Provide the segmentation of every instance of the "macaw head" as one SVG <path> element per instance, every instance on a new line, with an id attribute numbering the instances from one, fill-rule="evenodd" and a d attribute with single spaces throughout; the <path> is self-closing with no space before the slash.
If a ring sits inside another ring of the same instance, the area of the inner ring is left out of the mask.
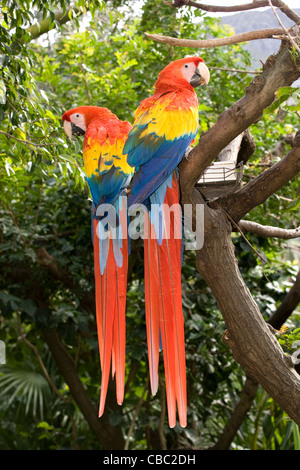
<path id="1" fill-rule="evenodd" d="M 202 85 L 202 84 L 207 85 L 210 79 L 210 74 L 209 70 L 201 57 L 189 57 L 174 61 L 166 66 L 159 74 L 158 79 L 155 85 L 155 91 L 157 92 L 164 88 L 193 88 Z"/>
<path id="2" fill-rule="evenodd" d="M 102 120 L 112 118 L 114 115 L 106 108 L 94 106 L 80 106 L 65 112 L 62 117 L 64 129 L 68 137 L 72 139 L 72 136 L 84 135 L 87 128 L 94 120 L 100 119 Z"/>

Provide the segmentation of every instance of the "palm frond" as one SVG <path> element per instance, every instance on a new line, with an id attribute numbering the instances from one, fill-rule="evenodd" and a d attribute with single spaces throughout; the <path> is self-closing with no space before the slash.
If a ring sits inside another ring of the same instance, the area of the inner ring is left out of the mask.
<path id="1" fill-rule="evenodd" d="M 43 375 L 33 370 L 15 369 L 6 367 L 2 370 L 2 374 L 0 377 L 0 406 L 6 408 L 17 402 L 24 409 L 26 416 L 31 411 L 34 417 L 38 415 L 42 418 L 44 413 L 45 404 L 49 398 L 51 393 L 50 387 Z"/>

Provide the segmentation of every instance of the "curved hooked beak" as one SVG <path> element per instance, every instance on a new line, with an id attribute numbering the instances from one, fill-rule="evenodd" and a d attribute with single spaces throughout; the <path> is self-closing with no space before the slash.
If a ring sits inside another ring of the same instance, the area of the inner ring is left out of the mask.
<path id="1" fill-rule="evenodd" d="M 72 137 L 72 129 L 71 122 L 66 120 L 64 120 L 63 124 L 64 130 L 67 136 L 71 139 Z"/>
<path id="2" fill-rule="evenodd" d="M 65 120 L 63 125 L 65 133 L 66 133 L 69 138 L 71 138 L 75 135 L 76 136 L 83 135 L 85 134 L 85 130 L 77 126 L 72 122 Z"/>
<path id="3" fill-rule="evenodd" d="M 190 84 L 194 87 L 196 87 L 202 85 L 207 85 L 209 82 L 210 78 L 210 74 L 209 70 L 206 65 L 202 62 L 200 62 L 198 66 L 195 71 L 195 72 L 190 81 Z"/>

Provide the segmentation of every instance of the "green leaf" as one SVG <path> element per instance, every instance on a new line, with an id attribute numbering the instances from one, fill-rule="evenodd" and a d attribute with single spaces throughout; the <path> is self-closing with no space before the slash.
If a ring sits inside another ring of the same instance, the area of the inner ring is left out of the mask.
<path id="1" fill-rule="evenodd" d="M 0 104 L 6 104 L 6 87 L 3 81 L 3 80 L 0 79 Z"/>
<path id="2" fill-rule="evenodd" d="M 60 157 L 59 158 L 70 163 L 71 163 L 75 165 L 77 165 L 77 162 L 75 158 L 70 155 L 66 154 L 62 154 L 58 156 Z"/>
<path id="3" fill-rule="evenodd" d="M 291 87 L 287 86 L 288 87 L 282 87 L 277 91 L 277 95 L 279 99 L 280 98 L 283 96 L 288 96 L 292 95 L 295 91 L 296 90 L 295 87 Z"/>
<path id="4" fill-rule="evenodd" d="M 294 450 L 300 450 L 300 433 L 299 426 L 294 422 L 293 421 L 292 427 L 293 431 L 294 443 Z"/>

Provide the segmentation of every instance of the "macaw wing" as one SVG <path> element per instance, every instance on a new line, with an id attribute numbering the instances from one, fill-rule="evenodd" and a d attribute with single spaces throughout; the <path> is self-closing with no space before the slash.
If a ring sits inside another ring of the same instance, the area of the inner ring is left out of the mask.
<path id="1" fill-rule="evenodd" d="M 159 153 L 154 155 L 151 159 L 139 167 L 138 171 L 133 178 L 132 183 L 131 190 L 128 197 L 128 205 L 139 203 L 146 200 L 172 173 L 178 165 L 191 141 L 190 137 L 183 137 L 172 142 L 165 140 L 159 149 Z"/>
<path id="2" fill-rule="evenodd" d="M 147 99 L 142 102 L 136 112 L 133 127 L 129 134 L 123 150 L 128 156 L 127 158 L 130 165 L 137 167 L 149 160 L 156 152 L 164 141 L 164 136 L 163 127 L 166 126 L 166 119 L 168 119 L 168 114 L 164 113 L 168 105 L 176 98 L 176 92 L 164 95 L 154 96 Z"/>
<path id="3" fill-rule="evenodd" d="M 187 148 L 195 137 L 198 129 L 198 106 L 192 106 L 181 96 L 173 92 L 154 99 L 145 100 L 146 104 L 142 105 L 138 108 L 133 128 L 129 134 L 123 151 L 127 153 L 127 162 L 138 169 L 133 179 L 129 200 L 130 204 L 142 202 L 170 175 L 180 162 Z M 147 100 L 149 106 L 147 110 Z"/>
<path id="4" fill-rule="evenodd" d="M 126 186 L 128 186 L 134 170 L 127 162 L 127 155 L 123 153 L 123 148 L 128 135 L 129 127 L 122 128 L 118 128 L 116 132 L 110 132 L 107 127 L 97 123 L 86 130 L 83 148 L 83 155 L 84 165 L 88 182 L 94 203 L 98 205 L 104 202 L 113 204 Z"/>

